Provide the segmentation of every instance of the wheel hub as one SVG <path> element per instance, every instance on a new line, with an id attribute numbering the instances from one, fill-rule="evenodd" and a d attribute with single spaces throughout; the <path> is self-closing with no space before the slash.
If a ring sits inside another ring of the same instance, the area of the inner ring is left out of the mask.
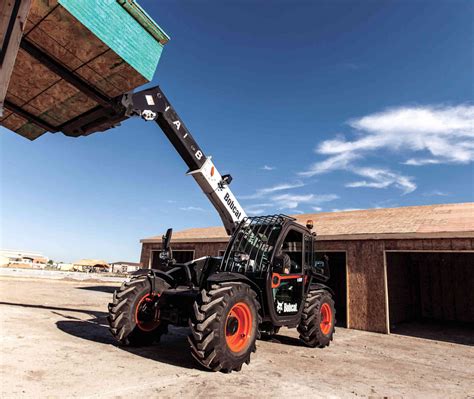
<path id="1" fill-rule="evenodd" d="M 332 326 L 332 312 L 331 308 L 328 303 L 323 303 L 321 307 L 321 311 L 320 312 L 321 316 L 320 321 L 320 329 L 323 334 L 328 335 L 331 330 Z"/>
<path id="2" fill-rule="evenodd" d="M 135 319 L 137 327 L 141 330 L 147 332 L 151 331 L 158 327 L 160 323 L 159 316 L 160 318 L 160 312 L 157 306 L 157 302 L 159 298 L 159 295 L 153 295 L 148 293 L 141 298 L 137 306 L 135 314 Z"/>
<path id="3" fill-rule="evenodd" d="M 226 332 L 226 336 L 231 336 L 235 334 L 236 333 L 239 326 L 239 322 L 238 319 L 232 316 L 233 317 L 229 317 L 227 321 Z"/>
<path id="4" fill-rule="evenodd" d="M 230 351 L 238 353 L 246 349 L 249 342 L 252 331 L 252 313 L 249 306 L 243 302 L 238 302 L 232 307 L 227 316 L 225 328 L 226 343 Z"/>

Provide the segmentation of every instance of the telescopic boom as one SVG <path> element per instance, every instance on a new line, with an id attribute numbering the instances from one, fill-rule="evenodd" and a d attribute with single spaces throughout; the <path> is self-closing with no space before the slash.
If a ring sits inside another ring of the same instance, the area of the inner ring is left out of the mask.
<path id="1" fill-rule="evenodd" d="M 126 116 L 139 116 L 147 121 L 155 121 L 159 126 L 189 168 L 187 174 L 192 175 L 221 217 L 227 233 L 231 235 L 238 224 L 247 215 L 228 186 L 233 178 L 229 175 L 221 175 L 210 158 L 206 156 L 180 118 L 160 88 L 156 86 L 136 93 L 127 93 L 122 98 L 122 104 L 126 109 Z"/>

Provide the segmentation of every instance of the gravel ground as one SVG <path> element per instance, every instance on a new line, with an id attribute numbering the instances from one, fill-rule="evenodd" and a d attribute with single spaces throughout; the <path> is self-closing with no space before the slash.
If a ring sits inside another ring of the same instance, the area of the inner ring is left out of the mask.
<path id="1" fill-rule="evenodd" d="M 136 349 L 124 349 L 116 346 L 107 329 L 105 309 L 118 282 L 74 281 L 1 276 L 0 281 L 0 341 L 1 345 L 0 366 L 0 397 L 37 397 L 60 398 L 70 397 L 101 398 L 150 397 L 170 398 L 178 396 L 198 398 L 231 397 L 311 398 L 318 397 L 474 397 L 474 346 L 396 335 L 384 335 L 338 328 L 333 345 L 324 349 L 308 349 L 299 344 L 296 331 L 284 329 L 274 342 L 260 340 L 249 366 L 244 366 L 240 373 L 225 374 L 208 372 L 197 367 L 189 353 L 186 337 L 188 330 L 173 328 L 160 344 L 152 347 Z"/>

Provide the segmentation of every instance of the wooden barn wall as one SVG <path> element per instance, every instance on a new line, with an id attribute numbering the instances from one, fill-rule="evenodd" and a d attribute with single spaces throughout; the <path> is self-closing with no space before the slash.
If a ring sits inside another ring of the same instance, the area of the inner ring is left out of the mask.
<path id="1" fill-rule="evenodd" d="M 347 307 L 349 328 L 384 333 L 388 333 L 387 319 L 388 321 L 385 282 L 385 251 L 461 251 L 474 250 L 474 239 L 466 238 L 436 238 L 432 239 L 360 240 L 317 240 L 317 251 L 345 251 L 347 255 L 347 278 L 348 300 Z M 226 243 L 175 243 L 172 248 L 178 249 L 195 250 L 195 256 L 217 255 L 219 250 L 225 250 Z M 143 244 L 141 259 L 142 264 L 147 267 L 149 263 L 151 250 L 160 249 L 162 244 Z"/>
<path id="2" fill-rule="evenodd" d="M 365 330 L 384 333 L 388 332 L 386 322 L 385 280 L 384 263 L 384 242 L 381 240 L 363 240 L 327 241 L 326 240 L 317 242 L 318 250 L 337 251 L 346 251 L 347 256 L 348 300 L 348 328 Z"/>

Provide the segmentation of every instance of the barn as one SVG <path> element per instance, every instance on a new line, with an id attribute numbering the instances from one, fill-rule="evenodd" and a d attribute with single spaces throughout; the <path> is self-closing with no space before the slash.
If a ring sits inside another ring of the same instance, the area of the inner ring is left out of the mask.
<path id="1" fill-rule="evenodd" d="M 317 251 L 320 256 L 328 255 L 331 274 L 329 284 L 336 293 L 336 305 L 338 325 L 350 328 L 382 333 L 409 330 L 413 326 L 425 325 L 428 330 L 440 325 L 453 325 L 471 328 L 474 324 L 474 203 L 450 204 L 295 215 L 297 221 L 304 225 L 308 219 L 313 219 L 317 238 Z M 192 228 L 174 233 L 172 247 L 175 258 L 179 263 L 207 255 L 223 255 L 228 239 L 223 227 L 202 228 Z M 145 267 L 156 268 L 161 247 L 161 236 L 142 239 L 141 263 Z"/>

